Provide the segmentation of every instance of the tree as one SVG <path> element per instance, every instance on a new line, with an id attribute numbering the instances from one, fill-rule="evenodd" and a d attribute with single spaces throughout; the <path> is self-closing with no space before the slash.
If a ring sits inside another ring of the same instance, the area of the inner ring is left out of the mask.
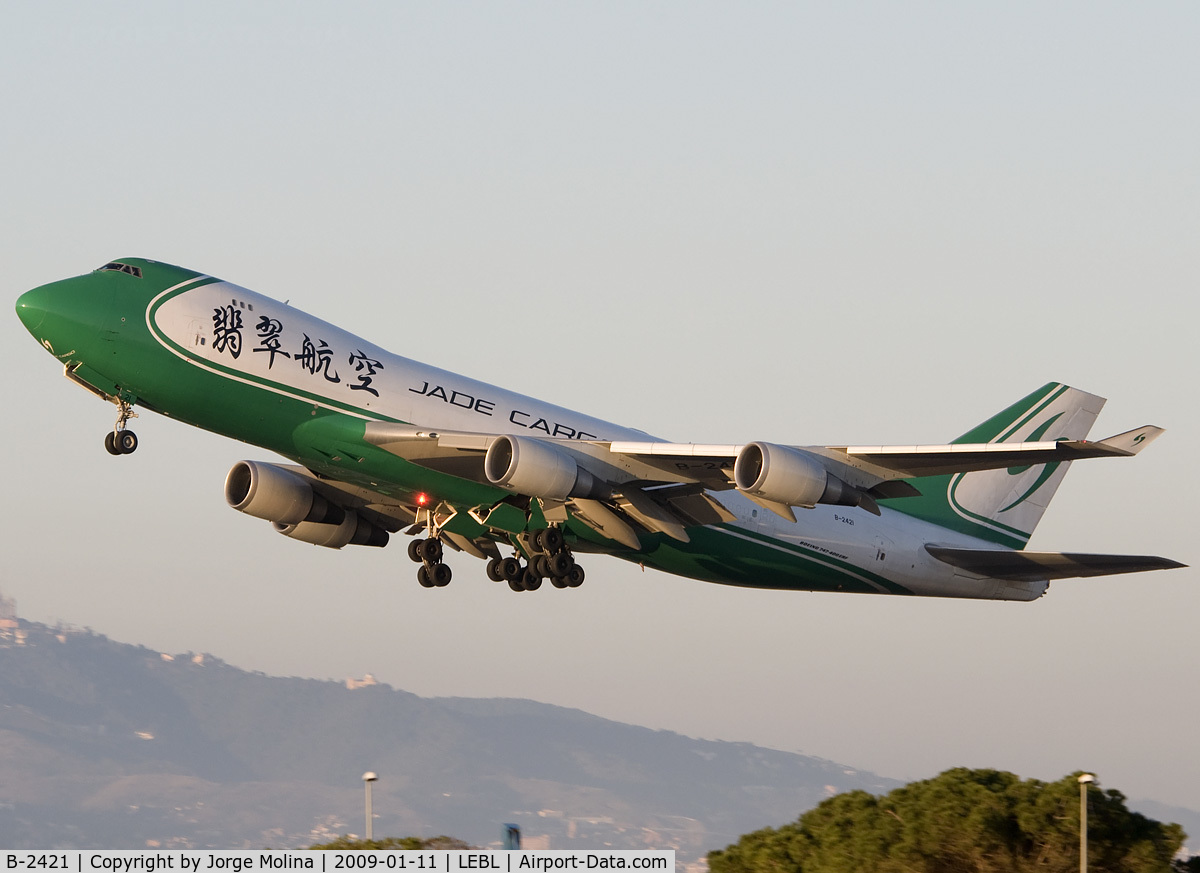
<path id="1" fill-rule="evenodd" d="M 1078 772 L 1053 783 L 1025 780 L 1004 771 L 956 768 L 931 779 L 910 784 L 879 797 L 860 791 L 836 795 L 782 828 L 768 828 L 743 836 L 737 843 L 708 855 L 711 873 L 964 873 L 1076 873 L 1079 861 L 1079 790 Z M 1089 822 L 1089 869 L 1095 873 L 1172 873 L 1172 859 L 1186 837 L 1178 825 L 1160 823 L 1127 809 L 1124 796 L 1116 790 L 1103 791 L 1095 784 L 1088 786 Z"/>

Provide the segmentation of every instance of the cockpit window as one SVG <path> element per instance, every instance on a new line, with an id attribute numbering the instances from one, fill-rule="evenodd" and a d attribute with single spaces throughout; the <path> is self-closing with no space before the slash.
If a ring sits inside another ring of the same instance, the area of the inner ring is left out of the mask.
<path id="1" fill-rule="evenodd" d="M 97 272 L 110 271 L 122 272 L 138 278 L 142 278 L 142 272 L 140 268 L 135 266 L 118 262 L 110 262 L 98 269 Z"/>

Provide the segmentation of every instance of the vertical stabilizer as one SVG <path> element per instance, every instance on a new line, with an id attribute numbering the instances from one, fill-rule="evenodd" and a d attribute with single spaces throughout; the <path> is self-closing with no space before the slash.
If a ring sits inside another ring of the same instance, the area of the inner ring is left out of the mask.
<path id="1" fill-rule="evenodd" d="M 1024 548 L 1067 471 L 1069 462 L 1053 462 L 1048 464 L 1015 466 L 1004 469 L 909 479 L 922 495 L 890 502 L 890 508 L 984 540 L 1019 549 Z M 1049 383 L 961 436 L 954 443 L 1028 442 L 1086 438 L 1106 399 L 1058 383 Z"/>

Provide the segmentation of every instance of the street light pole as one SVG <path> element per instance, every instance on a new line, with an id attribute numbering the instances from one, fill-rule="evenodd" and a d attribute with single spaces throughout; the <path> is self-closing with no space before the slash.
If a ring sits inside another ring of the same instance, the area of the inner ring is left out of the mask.
<path id="1" fill-rule="evenodd" d="M 365 787 L 365 838 L 368 842 L 373 840 L 373 823 L 372 800 L 372 783 L 378 779 L 377 773 L 369 771 L 362 775 Z"/>
<path id="2" fill-rule="evenodd" d="M 1080 873 L 1087 873 L 1087 786 L 1096 781 L 1093 774 L 1084 773 L 1077 778 L 1080 785 L 1080 802 L 1081 816 L 1080 839 Z"/>

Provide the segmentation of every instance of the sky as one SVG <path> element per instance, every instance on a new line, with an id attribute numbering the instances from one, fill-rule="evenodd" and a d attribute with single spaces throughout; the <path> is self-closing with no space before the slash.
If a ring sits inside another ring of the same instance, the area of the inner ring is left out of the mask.
<path id="1" fill-rule="evenodd" d="M 189 266 L 283 300 L 407 356 L 683 443 L 942 444 L 1050 380 L 1111 398 L 1092 434 L 1098 438 L 1151 422 L 1168 433 L 1138 459 L 1076 463 L 1030 543 L 1036 549 L 1163 555 L 1195 566 L 1196 327 L 1200 278 L 1200 8 L 1192 3 L 570 3 L 8 3 L 0 33 L 0 247 L 8 296 L 131 255 Z M 230 465 L 271 454 L 143 412 L 136 456 L 110 458 L 101 444 L 116 411 L 71 384 L 11 313 L 0 321 L 0 362 L 8 378 L 0 588 L 29 620 L 68 623 L 165 652 L 201 651 L 266 674 L 340 679 L 365 675 L 424 696 L 519 696 L 703 738 L 746 741 L 834 760 L 901 780 L 930 777 L 951 766 L 993 767 L 1048 781 L 1082 768 L 1129 796 L 1200 809 L 1199 569 L 1057 583 L 1034 604 L 744 590 L 696 582 L 589 555 L 584 587 L 516 595 L 485 578 L 481 561 L 454 555 L 449 588 L 420 589 L 404 549 L 328 551 L 289 540 L 225 506 L 221 486 Z"/>

